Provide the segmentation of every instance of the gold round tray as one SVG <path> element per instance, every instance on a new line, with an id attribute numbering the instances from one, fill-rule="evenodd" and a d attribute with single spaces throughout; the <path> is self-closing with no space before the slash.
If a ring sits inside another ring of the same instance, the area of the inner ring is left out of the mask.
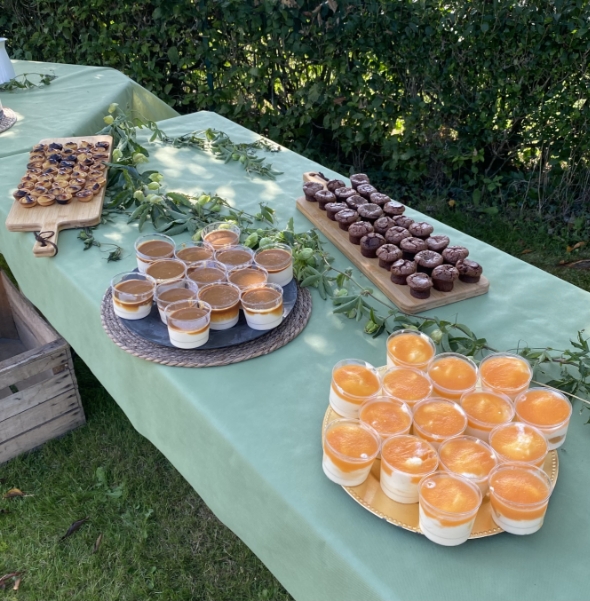
<path id="1" fill-rule="evenodd" d="M 376 459 L 373 465 L 369 476 L 365 482 L 360 485 L 352 487 L 343 486 L 344 490 L 357 502 L 368 511 L 394 525 L 410 531 L 422 534 L 419 525 L 419 512 L 418 503 L 404 504 L 396 502 L 385 495 L 380 486 L 380 459 Z M 501 533 L 502 529 L 496 525 L 492 518 L 489 498 L 486 494 L 478 513 L 469 539 L 483 538 Z M 555 486 L 559 469 L 557 450 L 549 452 L 542 467 Z M 334 412 L 329 406 L 324 417 L 322 428 L 322 436 L 327 425 L 334 420 L 342 417 Z"/>

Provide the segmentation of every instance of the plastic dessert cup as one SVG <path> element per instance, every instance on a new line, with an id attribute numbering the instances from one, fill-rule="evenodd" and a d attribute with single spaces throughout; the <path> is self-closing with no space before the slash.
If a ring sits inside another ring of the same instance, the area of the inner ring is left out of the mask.
<path id="1" fill-rule="evenodd" d="M 227 271 L 224 265 L 216 261 L 206 260 L 208 261 L 201 261 L 190 265 L 187 269 L 187 278 L 191 280 L 200 286 L 213 283 L 221 283 L 227 281 Z"/>
<path id="2" fill-rule="evenodd" d="M 228 282 L 209 284 L 199 288 L 198 295 L 198 299 L 209 304 L 211 308 L 211 315 L 210 328 L 213 330 L 223 330 L 231 328 L 238 322 L 239 316 L 240 303 L 241 293 L 239 288 Z"/>
<path id="3" fill-rule="evenodd" d="M 264 283 L 257 286 L 249 287 L 242 290 L 241 305 L 245 315 L 248 326 L 253 329 L 258 330 L 269 330 L 278 326 L 283 320 L 283 288 L 278 285 L 270 283 Z"/>
<path id="4" fill-rule="evenodd" d="M 440 444 L 438 451 L 442 470 L 464 477 L 478 486 L 484 497 L 488 490 L 489 473 L 498 465 L 497 456 L 489 445 L 477 438 L 470 436 L 458 436 L 446 440 Z"/>
<path id="5" fill-rule="evenodd" d="M 151 311 L 155 285 L 154 281 L 148 276 L 144 274 L 133 272 L 126 272 L 117 275 L 111 280 L 112 298 L 114 311 L 117 316 L 124 319 L 133 320 L 143 319 L 148 316 Z"/>
<path id="6" fill-rule="evenodd" d="M 414 436 L 408 435 L 401 435 L 388 438 L 382 445 L 381 454 L 380 485 L 385 495 L 397 502 L 404 504 L 418 503 L 419 497 L 418 489 L 420 480 L 425 476 L 436 471 L 439 463 L 439 459 L 436 451 L 432 445 Z"/>
<path id="7" fill-rule="evenodd" d="M 184 245 L 180 248 L 177 248 L 175 252 L 175 257 L 184 262 L 187 266 L 200 261 L 211 260 L 214 258 L 214 249 L 209 244 L 202 242 L 192 242 Z"/>
<path id="8" fill-rule="evenodd" d="M 185 263 L 176 259 L 172 258 L 170 259 L 162 259 L 154 262 L 147 266 L 145 273 L 153 279 L 158 284 L 179 282 L 186 277 L 186 267 Z"/>
<path id="9" fill-rule="evenodd" d="M 177 282 L 167 284 L 167 283 L 156 286 L 154 297 L 162 322 L 166 324 L 166 318 L 165 309 L 172 303 L 182 300 L 197 299 L 198 288 L 197 284 L 190 280 L 185 279 Z"/>
<path id="10" fill-rule="evenodd" d="M 548 444 L 542 432 L 533 426 L 517 422 L 510 423 L 498 426 L 491 431 L 489 437 L 489 444 L 496 453 L 501 463 L 514 462 L 523 463 L 538 467 L 543 465 L 548 452 Z"/>
<path id="11" fill-rule="evenodd" d="M 449 352 L 437 355 L 430 364 L 427 371 L 429 376 L 433 383 L 433 395 L 457 401 L 465 394 L 475 389 L 478 377 L 478 372 L 477 367 L 472 360 L 458 353 L 454 353 Z"/>
<path id="12" fill-rule="evenodd" d="M 491 513 L 493 521 L 502 529 L 512 534 L 521 535 L 531 534 L 541 529 L 553 487 L 550 479 L 544 471 L 536 467 L 517 464 L 501 464 L 491 472 L 489 480 Z"/>
<path id="13" fill-rule="evenodd" d="M 468 424 L 465 432 L 467 435 L 476 437 L 486 442 L 489 440 L 489 434 L 496 426 L 511 422 L 514 418 L 515 413 L 513 404 L 508 396 L 488 391 L 473 391 L 462 395 L 460 403 L 467 416 Z"/>
<path id="14" fill-rule="evenodd" d="M 148 266 L 155 261 L 167 258 L 173 258 L 175 250 L 175 244 L 172 238 L 163 234 L 154 233 L 139 237 L 135 243 L 136 256 L 138 269 L 140 273 L 145 273 Z"/>
<path id="15" fill-rule="evenodd" d="M 382 396 L 363 402 L 359 411 L 359 418 L 361 422 L 373 428 L 379 435 L 382 441 L 392 436 L 396 435 L 409 434 L 412 423 L 412 414 L 410 409 L 405 403 Z"/>
<path id="16" fill-rule="evenodd" d="M 425 334 L 414 330 L 400 330 L 391 334 L 388 338 L 386 343 L 387 353 L 387 363 L 388 367 L 398 366 L 401 367 L 412 367 L 421 370 L 425 370 L 435 354 L 436 348 L 434 341 Z"/>
<path id="17" fill-rule="evenodd" d="M 285 287 L 293 278 L 293 264 L 292 249 L 288 245 L 282 244 L 274 244 L 257 250 L 254 256 L 255 261 L 257 265 L 267 270 L 268 274 L 268 281 Z"/>
<path id="18" fill-rule="evenodd" d="M 211 311 L 211 306 L 204 302 L 194 299 L 186 299 L 171 303 L 167 306 L 165 311 L 170 341 L 174 346 L 184 349 L 192 349 L 197 348 L 206 344 L 209 338 Z"/>
<path id="19" fill-rule="evenodd" d="M 572 411 L 572 405 L 562 393 L 545 387 L 535 387 L 519 395 L 515 402 L 515 408 L 518 421 L 537 427 L 546 438 L 549 451 L 560 447 L 565 441 Z"/>
<path id="20" fill-rule="evenodd" d="M 245 268 L 239 268 L 233 269 L 228 272 L 228 281 L 237 286 L 242 290 L 252 286 L 257 286 L 267 282 L 268 274 L 266 270 L 256 265 L 252 265 Z"/>
<path id="21" fill-rule="evenodd" d="M 446 546 L 454 546 L 464 543 L 470 536 L 476 516 L 482 501 L 482 495 L 479 487 L 465 478 L 446 472 L 438 472 L 422 479 L 419 486 L 419 522 L 421 531 L 430 540 L 438 544 Z"/>
<path id="22" fill-rule="evenodd" d="M 387 370 L 382 376 L 382 382 L 383 394 L 402 402 L 406 403 L 411 409 L 417 403 L 430 397 L 433 389 L 431 381 L 425 373 L 417 369 L 405 367 L 394 367 Z"/>
<path id="23" fill-rule="evenodd" d="M 212 246 L 214 250 L 224 248 L 238 244 L 241 231 L 239 227 L 234 224 L 227 222 L 218 222 L 207 225 L 201 232 L 201 237 L 204 242 Z"/>
<path id="24" fill-rule="evenodd" d="M 467 418 L 462 408 L 455 402 L 446 399 L 434 397 L 420 402 L 415 405 L 413 411 L 413 433 L 420 438 L 429 442 L 437 449 L 440 443 L 449 438 L 463 434 L 467 425 Z"/>
<path id="25" fill-rule="evenodd" d="M 494 353 L 484 358 L 480 363 L 479 370 L 482 388 L 506 395 L 513 401 L 521 393 L 528 389 L 533 374 L 532 369 L 528 361 L 521 356 L 509 353 Z"/>
<path id="26" fill-rule="evenodd" d="M 377 433 L 369 427 L 356 420 L 348 419 L 339 419 L 333 421 L 326 427 L 323 438 L 323 459 L 322 464 L 323 470 L 327 477 L 337 484 L 344 486 L 356 486 L 361 484 L 367 479 L 374 461 L 380 449 L 380 439 Z"/>
<path id="27" fill-rule="evenodd" d="M 244 268 L 249 266 L 253 263 L 254 252 L 248 247 L 241 245 L 236 245 L 229 247 L 220 249 L 215 251 L 215 260 L 223 264 L 228 271 L 235 268 Z"/>
<path id="28" fill-rule="evenodd" d="M 338 362 L 333 368 L 329 400 L 331 408 L 338 414 L 344 417 L 358 419 L 360 407 L 362 403 L 379 395 L 381 390 L 381 382 L 377 370 L 370 364 L 362 360 L 354 359 L 346 359 Z"/>

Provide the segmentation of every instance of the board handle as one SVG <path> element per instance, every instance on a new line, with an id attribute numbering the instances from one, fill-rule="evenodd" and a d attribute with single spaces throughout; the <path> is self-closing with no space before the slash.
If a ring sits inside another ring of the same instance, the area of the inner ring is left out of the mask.
<path id="1" fill-rule="evenodd" d="M 52 257 L 56 255 L 58 251 L 57 245 L 58 231 L 57 224 L 52 224 L 50 227 L 45 224 L 41 231 L 34 233 L 36 241 L 33 248 L 33 253 L 37 258 Z"/>
<path id="2" fill-rule="evenodd" d="M 312 182 L 319 183 L 325 186 L 329 180 L 322 174 L 318 172 L 304 172 L 303 177 L 303 182 Z"/>

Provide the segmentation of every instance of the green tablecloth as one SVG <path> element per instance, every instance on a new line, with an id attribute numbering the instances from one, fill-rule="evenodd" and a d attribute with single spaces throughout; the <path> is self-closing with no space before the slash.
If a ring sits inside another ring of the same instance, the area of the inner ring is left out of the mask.
<path id="1" fill-rule="evenodd" d="M 360 507 L 339 487 L 327 480 L 321 469 L 320 425 L 327 406 L 331 367 L 340 359 L 356 355 L 378 366 L 385 363 L 384 338 L 374 340 L 364 336 L 357 324 L 338 317 L 313 290 L 314 312 L 304 332 L 290 344 L 269 355 L 227 367 L 202 369 L 168 368 L 137 359 L 117 348 L 102 330 L 98 307 L 113 274 L 135 267 L 132 245 L 138 226 L 121 222 L 98 229 L 97 237 L 124 245 L 124 260 L 109 264 L 97 249 L 83 253 L 75 231 L 61 233 L 59 255 L 53 259 L 33 259 L 31 235 L 0 232 L 0 245 L 24 292 L 77 351 L 124 410 L 136 428 L 156 445 L 200 494 L 217 516 L 246 542 L 297 599 L 341 601 L 411 599 L 487 600 L 588 599 L 590 594 L 579 569 L 590 551 L 590 518 L 585 504 L 590 492 L 590 428 L 575 410 L 567 441 L 560 453 L 560 474 L 543 529 L 533 536 L 519 537 L 503 534 L 452 548 L 438 547 L 423 537 L 386 524 Z M 498 349 L 519 344 L 560 346 L 590 323 L 589 294 L 438 222 L 435 230 L 470 248 L 474 258 L 483 264 L 491 285 L 489 294 L 433 311 L 441 318 L 459 318 Z M 301 193 L 301 174 L 321 166 L 287 150 L 270 158 L 285 173 L 274 182 L 248 177 L 238 164 L 224 164 L 199 151 L 155 147 L 149 167 L 164 172 L 169 189 L 188 192 L 215 191 L 251 212 L 263 200 L 275 208 L 282 222 L 294 215 L 297 229 L 310 225 L 295 209 L 294 199 Z M 236 141 L 252 141 L 254 134 L 213 113 L 203 112 L 160 123 L 165 132 L 177 135 L 209 126 L 224 130 Z M 27 160 L 17 154 L 0 160 L 0 218 L 5 218 L 11 203 L 10 195 Z M 329 246 L 341 268 L 348 264 L 342 255 Z M 83 114 L 85 109 L 72 103 L 69 110 Z"/>

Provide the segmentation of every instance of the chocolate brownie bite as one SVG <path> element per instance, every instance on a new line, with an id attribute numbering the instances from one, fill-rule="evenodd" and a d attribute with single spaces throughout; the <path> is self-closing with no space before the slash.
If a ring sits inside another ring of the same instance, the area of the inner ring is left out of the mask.
<path id="1" fill-rule="evenodd" d="M 450 292 L 454 286 L 454 281 L 458 279 L 459 273 L 455 266 L 448 264 L 443 264 L 434 268 L 431 275 L 434 289 L 443 292 Z"/>
<path id="2" fill-rule="evenodd" d="M 441 253 L 445 262 L 454 265 L 461 259 L 466 259 L 469 254 L 469 250 L 467 248 L 460 246 L 452 245 L 444 249 Z"/>
<path id="3" fill-rule="evenodd" d="M 407 285 L 407 277 L 412 274 L 416 273 L 417 269 L 416 263 L 413 261 L 403 259 L 399 259 L 392 264 L 390 270 L 391 275 L 390 278 L 393 283 L 401 285 Z"/>
<path id="4" fill-rule="evenodd" d="M 414 220 L 404 215 L 401 215 L 394 217 L 397 226 L 404 227 L 402 228 L 408 229 L 410 225 L 414 224 Z"/>
<path id="5" fill-rule="evenodd" d="M 392 216 L 399 216 L 403 214 L 405 210 L 405 206 L 404 205 L 392 200 L 390 200 L 383 205 L 383 210 L 386 215 Z"/>
<path id="6" fill-rule="evenodd" d="M 413 260 L 416 254 L 421 251 L 427 250 L 427 246 L 425 241 L 421 239 L 414 237 L 409 237 L 401 240 L 399 246 L 403 252 L 403 259 Z"/>
<path id="7" fill-rule="evenodd" d="M 429 249 L 440 253 L 449 245 L 450 241 L 448 237 L 444 235 L 430 235 L 426 240 Z"/>
<path id="8" fill-rule="evenodd" d="M 338 179 L 329 180 L 326 186 L 328 190 L 329 191 L 333 193 L 335 190 L 341 187 L 346 187 L 346 185 L 344 181 Z"/>
<path id="9" fill-rule="evenodd" d="M 323 189 L 315 193 L 315 197 L 318 203 L 319 208 L 322 210 L 326 210 L 325 208 L 326 204 L 332 202 L 336 202 L 336 197 L 333 193 L 328 190 Z"/>
<path id="10" fill-rule="evenodd" d="M 376 255 L 379 261 L 379 266 L 389 271 L 391 265 L 402 257 L 402 251 L 396 246 L 392 244 L 385 244 L 377 248 Z"/>
<path id="11" fill-rule="evenodd" d="M 354 174 L 350 176 L 351 185 L 355 190 L 357 189 L 359 185 L 365 184 L 369 184 L 370 180 L 368 176 L 367 175 L 362 173 L 357 173 L 359 174 Z"/>
<path id="12" fill-rule="evenodd" d="M 368 258 L 375 258 L 378 248 L 385 244 L 385 240 L 383 236 L 379 234 L 373 232 L 373 233 L 368 234 L 362 238 L 360 243 L 361 249 L 361 254 Z"/>
<path id="13" fill-rule="evenodd" d="M 455 266 L 459 274 L 459 278 L 462 282 L 469 283 L 475 283 L 479 282 L 483 270 L 480 264 L 474 261 L 467 259 L 459 259 Z"/>
<path id="14" fill-rule="evenodd" d="M 386 203 L 391 201 L 390 197 L 385 194 L 378 192 L 373 192 L 369 197 L 369 201 L 372 203 L 377 204 L 382 207 L 386 204 Z"/>
<path id="15" fill-rule="evenodd" d="M 426 273 L 427 275 L 431 275 L 433 269 L 443 263 L 443 259 L 441 255 L 434 251 L 428 250 L 424 250 L 417 253 L 414 258 L 417 264 L 418 272 Z"/>
<path id="16" fill-rule="evenodd" d="M 347 206 L 348 205 L 351 209 L 356 210 L 358 210 L 359 205 L 368 204 L 367 200 L 361 196 L 357 194 L 354 195 L 350 196 L 346 199 Z"/>
<path id="17" fill-rule="evenodd" d="M 399 246 L 403 239 L 411 237 L 410 232 L 406 229 L 402 227 L 398 226 L 393 226 L 386 231 L 384 235 L 386 242 Z"/>
<path id="18" fill-rule="evenodd" d="M 358 213 L 362 220 L 367 221 L 373 224 L 376 220 L 382 216 L 382 209 L 377 205 L 370 203 L 369 203 L 358 206 Z"/>
<path id="19" fill-rule="evenodd" d="M 427 239 L 433 231 L 433 226 L 426 222 L 415 222 L 409 226 L 408 229 L 412 235 L 412 236 L 423 239 Z"/>
<path id="20" fill-rule="evenodd" d="M 415 273 L 407 276 L 407 284 L 410 289 L 410 294 L 414 297 L 420 299 L 427 299 L 430 295 L 430 290 L 433 285 L 431 278 L 427 274 L 421 273 Z"/>
<path id="21" fill-rule="evenodd" d="M 315 195 L 317 192 L 323 189 L 323 185 L 315 182 L 306 182 L 303 186 L 303 190 L 306 200 L 310 202 L 316 202 Z"/>
<path id="22" fill-rule="evenodd" d="M 349 226 L 348 232 L 349 236 L 349 241 L 353 244 L 360 245 L 361 239 L 368 234 L 373 233 L 374 229 L 372 225 L 368 222 L 362 221 L 357 221 Z"/>
<path id="23" fill-rule="evenodd" d="M 385 235 L 388 229 L 395 227 L 395 223 L 391 217 L 385 216 L 383 215 L 377 219 L 373 224 L 376 232 Z"/>
<path id="24" fill-rule="evenodd" d="M 345 202 L 332 202 L 325 204 L 325 208 L 327 215 L 330 220 L 335 221 L 335 215 L 340 211 L 349 208 Z"/>
<path id="25" fill-rule="evenodd" d="M 335 190 L 334 189 L 334 193 L 336 197 L 338 202 L 344 202 L 351 196 L 356 194 L 355 190 L 349 187 L 342 187 Z"/>
<path id="26" fill-rule="evenodd" d="M 351 209 L 346 208 L 340 211 L 335 214 L 335 219 L 338 223 L 340 228 L 345 231 L 348 231 L 350 225 L 355 222 L 358 221 L 359 217 L 357 212 Z"/>
<path id="27" fill-rule="evenodd" d="M 376 188 L 370 184 L 366 183 L 362 184 L 357 187 L 357 193 L 369 200 L 371 194 L 377 192 Z"/>

